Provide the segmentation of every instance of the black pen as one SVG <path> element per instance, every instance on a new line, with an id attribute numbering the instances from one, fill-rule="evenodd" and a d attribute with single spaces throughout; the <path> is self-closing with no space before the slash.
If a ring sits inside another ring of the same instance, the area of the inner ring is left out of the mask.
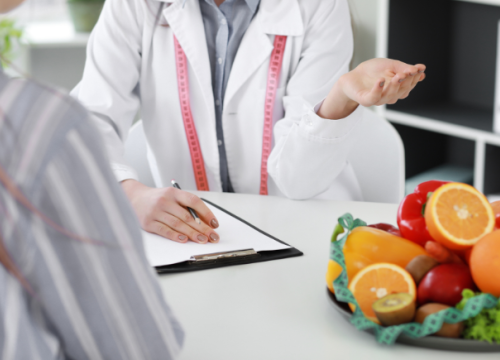
<path id="1" fill-rule="evenodd" d="M 194 209 L 187 207 L 188 210 L 193 217 L 196 222 L 196 223 L 201 224 L 201 221 Z M 182 190 L 178 184 L 175 180 L 172 180 L 171 183 L 174 187 L 180 190 Z"/>

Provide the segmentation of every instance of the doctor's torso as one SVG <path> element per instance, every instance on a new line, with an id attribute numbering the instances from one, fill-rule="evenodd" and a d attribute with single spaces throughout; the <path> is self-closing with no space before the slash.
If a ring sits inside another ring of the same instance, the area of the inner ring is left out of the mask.
<path id="1" fill-rule="evenodd" d="M 219 144 L 216 127 L 216 107 L 211 66 L 199 0 L 175 1 L 160 10 L 161 1 L 126 0 L 123 6 L 112 0 L 107 4 L 89 43 L 88 58 L 83 80 L 73 92 L 94 114 L 110 155 L 112 168 L 120 181 L 134 172 L 122 161 L 123 143 L 139 106 L 148 143 L 148 155 L 158 186 L 166 186 L 173 177 L 187 189 L 197 189 L 179 98 L 178 77 L 174 45 L 174 34 L 186 55 L 189 81 L 189 100 L 210 190 L 221 191 Z M 338 33 L 340 44 L 345 36 L 346 49 L 340 49 L 338 58 L 329 50 L 330 62 L 310 58 L 315 54 L 315 33 L 331 19 L 320 13 L 326 9 L 333 11 L 345 5 L 345 0 L 319 1 L 287 1 L 261 0 L 258 8 L 241 40 L 226 85 L 221 116 L 229 175 L 235 192 L 259 193 L 261 173 L 265 102 L 270 61 L 275 35 L 286 36 L 287 40 L 277 87 L 273 112 L 274 141 L 294 142 L 293 151 L 271 156 L 270 161 L 278 167 L 289 168 L 283 175 L 298 173 L 297 179 L 300 180 L 300 169 L 293 170 L 295 159 L 299 165 L 315 155 L 301 131 L 301 127 L 310 132 L 315 131 L 306 129 L 308 116 L 314 118 L 313 107 L 322 101 L 338 76 L 346 72 L 352 46 L 351 34 Z M 360 192 L 353 170 L 343 159 L 330 189 L 322 185 L 324 191 L 339 199 L 360 199 Z M 268 181 L 269 195 L 282 195 L 275 178 L 272 173 Z M 344 157 L 351 145 L 348 140 L 345 145 L 337 145 L 338 152 Z M 344 10 L 338 12 L 339 21 L 349 23 Z M 114 40 L 103 41 L 98 35 L 109 33 Z M 306 137 L 315 136 L 321 138 L 321 134 L 306 133 Z M 345 25 L 340 25 L 343 33 L 349 31 Z M 308 60 L 315 66 L 306 69 Z M 310 183 L 298 186 L 315 186 Z"/>

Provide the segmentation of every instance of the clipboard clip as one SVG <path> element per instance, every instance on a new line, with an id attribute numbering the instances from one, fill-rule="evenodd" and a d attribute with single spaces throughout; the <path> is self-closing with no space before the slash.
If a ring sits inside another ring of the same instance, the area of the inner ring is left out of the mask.
<path id="1" fill-rule="evenodd" d="M 247 249 L 243 250 L 222 252 L 208 254 L 192 256 L 189 261 L 193 263 L 201 263 L 205 261 L 212 261 L 216 260 L 234 258 L 255 255 L 259 254 L 253 249 Z"/>

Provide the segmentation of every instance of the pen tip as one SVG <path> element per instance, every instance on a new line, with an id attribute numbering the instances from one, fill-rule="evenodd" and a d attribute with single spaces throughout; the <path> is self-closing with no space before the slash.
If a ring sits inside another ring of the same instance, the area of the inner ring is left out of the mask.
<path id="1" fill-rule="evenodd" d="M 201 225 L 201 220 L 198 218 L 195 219 L 198 224 Z"/>
<path id="2" fill-rule="evenodd" d="M 173 185 L 177 182 L 173 179 L 171 181 L 172 186 Z"/>

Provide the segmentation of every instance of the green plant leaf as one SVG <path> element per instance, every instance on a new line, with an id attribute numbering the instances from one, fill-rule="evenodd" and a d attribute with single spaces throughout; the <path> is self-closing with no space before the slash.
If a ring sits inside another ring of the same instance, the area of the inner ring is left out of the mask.
<path id="1" fill-rule="evenodd" d="M 0 55 L 2 58 L 2 66 L 7 67 L 8 63 L 13 60 L 14 55 L 13 51 L 14 51 L 16 45 L 20 44 L 20 41 L 23 35 L 23 29 L 17 26 L 16 22 L 12 19 L 7 18 L 0 20 Z"/>

